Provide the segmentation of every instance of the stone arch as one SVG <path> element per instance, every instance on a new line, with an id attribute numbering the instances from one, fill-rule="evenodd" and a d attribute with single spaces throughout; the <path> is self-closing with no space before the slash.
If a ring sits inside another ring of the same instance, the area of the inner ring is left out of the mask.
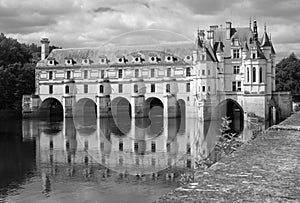
<path id="1" fill-rule="evenodd" d="M 236 101 L 232 99 L 228 98 L 219 103 L 218 108 L 219 116 L 220 120 L 221 118 L 227 116 L 232 121 L 229 126 L 231 130 L 229 130 L 238 134 L 242 132 L 244 128 L 244 111 L 241 105 Z"/>
<path id="2" fill-rule="evenodd" d="M 78 124 L 81 126 L 92 126 L 96 125 L 97 111 L 97 106 L 95 102 L 92 99 L 88 98 L 80 98 L 75 104 L 73 108 L 73 115 L 74 119 L 76 122 L 76 124 Z"/>
<path id="3" fill-rule="evenodd" d="M 131 115 L 132 111 L 131 104 L 128 99 L 127 99 L 124 97 L 115 97 L 111 102 L 112 117 L 111 124 L 111 131 L 116 135 L 121 136 L 125 135 L 130 132 L 131 126 Z"/>
<path id="4" fill-rule="evenodd" d="M 145 114 L 151 117 L 152 116 L 159 117 L 163 117 L 164 111 L 164 106 L 163 102 L 160 98 L 156 97 L 150 97 L 145 100 L 146 109 L 147 113 Z"/>
<path id="5" fill-rule="evenodd" d="M 39 110 L 39 115 L 43 118 L 58 118 L 56 119 L 62 120 L 64 115 L 63 114 L 63 106 L 61 102 L 57 99 L 53 97 L 49 97 L 49 98 L 44 99 L 41 104 Z"/>

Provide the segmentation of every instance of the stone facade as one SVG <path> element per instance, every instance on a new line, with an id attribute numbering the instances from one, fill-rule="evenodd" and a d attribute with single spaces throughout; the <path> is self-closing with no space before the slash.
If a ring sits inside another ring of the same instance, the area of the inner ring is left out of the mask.
<path id="1" fill-rule="evenodd" d="M 164 112 L 164 117 L 176 117 L 183 112 L 186 116 L 206 120 L 212 119 L 218 115 L 218 105 L 224 101 L 229 100 L 236 104 L 246 116 L 250 113 L 263 118 L 266 120 L 273 117 L 270 113 L 281 107 L 272 96 L 275 89 L 275 50 L 265 28 L 262 38 L 258 38 L 257 24 L 256 19 L 251 27 L 234 28 L 231 22 L 227 22 L 225 27 L 211 26 L 207 33 L 203 30 L 198 30 L 195 43 L 175 44 L 149 46 L 84 48 L 76 49 L 55 49 L 49 54 L 47 53 L 49 42 L 46 38 L 42 38 L 42 56 L 46 56 L 36 66 L 36 91 L 35 96 L 24 96 L 24 102 L 23 116 L 32 115 L 41 108 L 49 108 L 44 102 L 50 99 L 55 99 L 62 104 L 65 117 L 73 117 L 74 106 L 82 100 L 91 100 L 96 104 L 98 117 L 111 116 L 114 109 L 114 104 L 120 103 L 120 98 L 127 100 L 131 106 L 131 117 L 147 117 L 147 111 L 150 107 L 152 99 L 156 98 L 163 104 Z"/>

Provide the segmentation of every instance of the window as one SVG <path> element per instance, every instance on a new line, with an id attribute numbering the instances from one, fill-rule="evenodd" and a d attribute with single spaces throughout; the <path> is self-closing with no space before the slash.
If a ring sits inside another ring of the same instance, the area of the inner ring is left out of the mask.
<path id="1" fill-rule="evenodd" d="M 67 71 L 67 79 L 70 79 L 71 77 L 71 71 Z"/>
<path id="2" fill-rule="evenodd" d="M 186 92 L 190 92 L 190 83 L 186 83 Z"/>
<path id="3" fill-rule="evenodd" d="M 119 143 L 119 151 L 123 151 L 123 142 L 121 140 Z"/>
<path id="4" fill-rule="evenodd" d="M 259 82 L 262 83 L 263 81 L 263 76 L 262 67 L 260 67 L 259 72 Z"/>
<path id="5" fill-rule="evenodd" d="M 237 91 L 236 82 L 237 81 L 233 81 L 232 84 L 232 91 L 235 92 Z"/>
<path id="6" fill-rule="evenodd" d="M 88 70 L 84 70 L 84 79 L 88 79 Z"/>
<path id="7" fill-rule="evenodd" d="M 137 152 L 138 152 L 138 147 L 139 149 L 138 143 L 135 142 L 134 145 L 134 151 Z"/>
<path id="8" fill-rule="evenodd" d="M 88 93 L 88 85 L 84 85 L 84 93 Z"/>
<path id="9" fill-rule="evenodd" d="M 191 161 L 192 160 L 188 159 L 186 164 L 187 168 L 191 168 Z"/>
<path id="10" fill-rule="evenodd" d="M 53 85 L 49 85 L 49 94 L 52 94 L 53 92 Z"/>
<path id="11" fill-rule="evenodd" d="M 67 84 L 65 87 L 65 94 L 69 94 L 69 86 Z"/>
<path id="12" fill-rule="evenodd" d="M 123 78 L 123 73 L 122 69 L 119 69 L 118 72 L 118 78 Z"/>
<path id="13" fill-rule="evenodd" d="M 138 93 L 138 85 L 135 84 L 134 87 L 134 93 Z"/>
<path id="14" fill-rule="evenodd" d="M 252 58 L 255 59 L 256 58 L 256 54 L 254 53 L 252 53 Z"/>
<path id="15" fill-rule="evenodd" d="M 205 92 L 206 90 L 205 86 L 202 86 L 202 92 Z"/>
<path id="16" fill-rule="evenodd" d="M 240 66 L 233 66 L 233 74 L 239 74 L 240 72 Z"/>
<path id="17" fill-rule="evenodd" d="M 237 84 L 237 91 L 240 92 L 241 92 L 241 81 L 238 81 Z"/>
<path id="18" fill-rule="evenodd" d="M 210 86 L 208 86 L 208 92 L 210 92 Z"/>
<path id="19" fill-rule="evenodd" d="M 100 142 L 100 150 L 103 151 L 104 151 L 104 142 Z"/>
<path id="20" fill-rule="evenodd" d="M 233 81 L 232 84 L 232 91 L 235 92 L 240 92 L 241 90 L 241 81 Z"/>
<path id="21" fill-rule="evenodd" d="M 104 70 L 101 70 L 100 73 L 100 77 L 103 78 L 104 78 Z"/>
<path id="22" fill-rule="evenodd" d="M 189 101 L 189 95 L 187 98 L 187 101 Z"/>
<path id="23" fill-rule="evenodd" d="M 166 92 L 170 92 L 170 84 L 166 84 Z"/>
<path id="24" fill-rule="evenodd" d="M 167 71 L 167 77 L 171 77 L 171 68 L 168 68 Z"/>
<path id="25" fill-rule="evenodd" d="M 151 84 L 151 93 L 154 93 L 155 91 L 155 84 Z"/>
<path id="26" fill-rule="evenodd" d="M 50 140 L 49 147 L 51 149 L 53 149 L 54 144 L 53 146 L 53 140 Z"/>
<path id="27" fill-rule="evenodd" d="M 104 88 L 103 85 L 100 85 L 99 89 L 99 93 L 103 93 L 104 92 Z"/>
<path id="28" fill-rule="evenodd" d="M 51 71 L 49 71 L 49 80 L 52 80 L 53 78 L 53 72 Z"/>
<path id="29" fill-rule="evenodd" d="M 250 80 L 249 76 L 250 78 L 250 72 L 248 67 L 247 70 L 247 82 L 251 81 Z"/>
<path id="30" fill-rule="evenodd" d="M 151 145 L 151 152 L 156 152 L 156 146 L 155 142 L 152 142 Z"/>
<path id="31" fill-rule="evenodd" d="M 151 69 L 151 77 L 155 77 L 155 69 Z"/>
<path id="32" fill-rule="evenodd" d="M 252 81 L 255 82 L 256 82 L 256 69 L 257 68 L 253 67 L 252 76 Z"/>
<path id="33" fill-rule="evenodd" d="M 135 69 L 135 77 L 139 77 L 139 70 L 137 69 Z"/>
<path id="34" fill-rule="evenodd" d="M 202 76 L 205 76 L 205 70 L 202 70 Z"/>
<path id="35" fill-rule="evenodd" d="M 240 54 L 239 49 L 234 49 L 233 52 L 233 58 L 240 58 Z"/>
<path id="36" fill-rule="evenodd" d="M 208 74 L 210 77 L 210 69 L 208 69 Z"/>
<path id="37" fill-rule="evenodd" d="M 124 85 L 120 84 L 118 85 L 119 93 L 122 93 L 123 91 L 123 86 Z"/>
<path id="38" fill-rule="evenodd" d="M 168 152 L 172 151 L 169 149 L 171 149 L 170 144 L 169 142 L 167 145 L 166 143 L 167 152 Z"/>
<path id="39" fill-rule="evenodd" d="M 191 76 L 191 69 L 192 68 L 188 67 L 186 69 L 186 75 L 187 77 Z"/>
<path id="40" fill-rule="evenodd" d="M 186 146 L 186 154 L 191 154 L 191 148 L 189 142 Z"/>

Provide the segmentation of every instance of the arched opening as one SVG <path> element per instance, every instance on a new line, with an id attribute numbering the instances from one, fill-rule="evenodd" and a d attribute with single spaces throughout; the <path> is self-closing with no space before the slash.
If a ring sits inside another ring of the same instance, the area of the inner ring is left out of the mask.
<path id="1" fill-rule="evenodd" d="M 184 134 L 185 132 L 185 128 L 186 128 L 185 124 L 186 118 L 186 105 L 184 100 L 180 99 L 177 101 L 178 117 L 180 117 L 179 132 L 180 134 Z"/>
<path id="2" fill-rule="evenodd" d="M 42 103 L 39 110 L 41 118 L 48 118 L 52 120 L 52 119 L 62 121 L 63 119 L 63 107 L 60 101 L 54 98 L 46 98 Z"/>
<path id="3" fill-rule="evenodd" d="M 130 132 L 131 126 L 131 105 L 129 101 L 126 98 L 122 97 L 117 97 L 111 101 L 112 119 L 111 125 L 112 129 L 111 129 L 114 134 L 120 136 L 125 135 Z"/>
<path id="4" fill-rule="evenodd" d="M 67 84 L 65 87 L 65 93 L 68 94 L 69 94 L 69 86 Z"/>
<path id="5" fill-rule="evenodd" d="M 99 89 L 99 93 L 103 93 L 104 92 L 104 88 L 103 85 L 100 85 Z"/>
<path id="6" fill-rule="evenodd" d="M 164 124 L 163 116 L 164 114 L 164 107 L 163 102 L 159 99 L 155 97 L 150 97 L 145 101 L 146 109 L 146 115 L 148 115 L 150 120 L 149 128 L 147 130 L 147 134 L 150 136 L 155 136 L 159 135 L 162 131 Z"/>
<path id="7" fill-rule="evenodd" d="M 87 98 L 83 98 L 76 102 L 76 103 L 74 107 L 73 114 L 74 119 L 79 126 L 79 128 L 82 127 L 90 126 L 90 127 L 94 128 L 96 124 L 97 112 L 97 106 L 95 102 L 91 99 Z"/>
<path id="8" fill-rule="evenodd" d="M 227 99 L 225 100 L 219 104 L 218 108 L 219 112 L 219 116 L 220 120 L 226 116 L 231 120 L 231 123 L 229 125 L 230 129 L 230 133 L 231 132 L 239 134 L 243 131 L 244 125 L 244 112 L 241 106 L 235 101 L 231 99 Z"/>
<path id="9" fill-rule="evenodd" d="M 256 69 L 257 68 L 253 67 L 252 78 L 252 82 L 256 82 Z"/>

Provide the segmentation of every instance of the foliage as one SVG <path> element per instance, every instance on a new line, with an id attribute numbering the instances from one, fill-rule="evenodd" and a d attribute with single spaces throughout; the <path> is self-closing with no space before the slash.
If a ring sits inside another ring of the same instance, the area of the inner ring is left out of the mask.
<path id="1" fill-rule="evenodd" d="M 204 158 L 200 156 L 200 152 L 198 155 L 199 155 L 196 161 L 195 160 L 196 169 L 192 173 L 188 173 L 182 174 L 179 181 L 182 185 L 193 182 L 198 177 L 203 173 L 203 171 L 212 165 L 222 157 L 222 156 L 227 155 L 235 151 L 238 147 L 242 145 L 242 141 L 240 139 L 235 133 L 231 133 L 230 131 L 230 127 L 229 126 L 232 121 L 228 118 L 230 117 L 224 116 L 226 117 L 222 118 L 221 128 L 219 129 L 221 134 L 218 136 L 218 140 L 215 147 L 214 151 L 215 155 L 214 159 L 209 156 Z"/>
<path id="2" fill-rule="evenodd" d="M 35 69 L 36 64 L 40 59 L 40 51 L 41 47 L 33 43 L 29 45 L 21 43 L 19 43 L 16 39 L 8 38 L 2 33 L 0 35 L 0 109 L 13 109 L 20 110 L 21 106 L 22 94 L 33 94 L 35 87 Z M 59 48 L 54 46 L 50 46 L 50 51 L 55 48 Z"/>
<path id="3" fill-rule="evenodd" d="M 294 53 L 292 53 L 289 57 L 282 59 L 276 66 L 276 91 L 291 91 L 293 95 L 295 95 L 300 94 L 300 59 L 296 57 Z"/>

